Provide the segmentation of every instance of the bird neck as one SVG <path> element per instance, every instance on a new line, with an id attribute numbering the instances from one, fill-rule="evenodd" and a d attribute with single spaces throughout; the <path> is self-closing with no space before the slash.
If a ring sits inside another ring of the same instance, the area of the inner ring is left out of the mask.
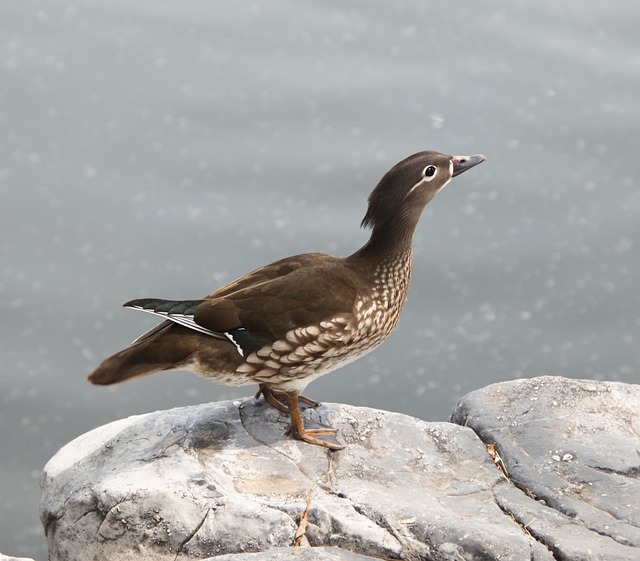
<path id="1" fill-rule="evenodd" d="M 363 275 L 361 278 L 368 287 L 366 295 L 360 305 L 365 307 L 369 314 L 374 310 L 389 319 L 384 328 L 385 333 L 390 333 L 398 321 L 408 290 L 411 276 L 412 264 L 412 231 L 404 232 L 391 232 L 387 230 L 374 227 L 370 240 L 359 250 L 346 259 L 351 265 Z"/>
<path id="2" fill-rule="evenodd" d="M 396 264 L 407 267 L 407 273 L 411 271 L 412 241 L 415 225 L 399 221 L 394 223 L 378 224 L 374 226 L 369 241 L 359 250 L 346 259 L 375 270 L 379 268 L 380 264 Z"/>

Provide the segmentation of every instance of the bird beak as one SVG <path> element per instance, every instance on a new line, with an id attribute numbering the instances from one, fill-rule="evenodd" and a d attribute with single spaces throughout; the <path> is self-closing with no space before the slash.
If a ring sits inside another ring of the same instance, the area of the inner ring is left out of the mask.
<path id="1" fill-rule="evenodd" d="M 452 159 L 453 170 L 452 177 L 454 177 L 483 162 L 487 159 L 483 154 L 476 154 L 478 155 L 466 156 L 453 156 Z"/>

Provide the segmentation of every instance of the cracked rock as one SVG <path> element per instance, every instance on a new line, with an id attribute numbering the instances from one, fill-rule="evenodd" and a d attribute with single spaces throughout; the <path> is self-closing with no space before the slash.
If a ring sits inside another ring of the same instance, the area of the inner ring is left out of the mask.
<path id="1" fill-rule="evenodd" d="M 499 490 L 510 485 L 496 468 L 483 443 L 470 428 L 448 423 L 429 423 L 400 414 L 330 403 L 303 413 L 309 423 L 332 424 L 347 447 L 337 453 L 285 437 L 289 417 L 260 400 L 246 399 L 162 411 L 116 421 L 83 435 L 62 448 L 48 463 L 42 475 L 41 516 L 48 540 L 50 561 L 137 560 L 144 556 L 160 561 L 236 554 L 238 559 L 299 559 L 306 560 L 359 559 L 355 554 L 390 559 L 452 561 L 479 559 L 509 561 L 553 559 L 548 549 L 535 540 L 509 515 Z M 307 505 L 310 488 L 313 492 L 305 535 L 312 549 L 290 548 L 302 513 Z"/>
<path id="2" fill-rule="evenodd" d="M 640 559 L 640 386 L 619 383 L 549 377 L 540 377 L 495 384 L 471 393 L 461 399 L 452 416 L 453 421 L 473 429 L 485 443 L 494 445 L 513 484 L 496 487 L 495 497 L 498 504 L 564 561 L 584 560 L 633 561 Z"/>

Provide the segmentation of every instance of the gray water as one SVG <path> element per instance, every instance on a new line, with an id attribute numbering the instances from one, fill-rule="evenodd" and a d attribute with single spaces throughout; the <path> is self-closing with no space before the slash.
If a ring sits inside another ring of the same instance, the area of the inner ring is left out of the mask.
<path id="1" fill-rule="evenodd" d="M 48 458 L 73 437 L 126 415 L 250 394 L 252 390 L 221 387 L 186 373 L 165 373 L 113 388 L 92 388 L 83 379 L 99 362 L 154 324 L 153 318 L 119 307 L 128 299 L 145 296 L 196 298 L 248 271 L 286 255 L 312 250 L 348 255 L 367 239 L 359 226 L 371 188 L 390 166 L 413 152 L 429 148 L 455 154 L 484 153 L 489 161 L 452 182 L 427 209 L 416 234 L 413 283 L 400 325 L 386 345 L 365 358 L 312 384 L 306 392 L 315 398 L 400 411 L 429 420 L 445 420 L 459 396 L 492 382 L 545 374 L 640 383 L 640 263 L 638 249 L 640 230 L 640 3 L 634 0 L 601 2 L 578 0 L 419 2 L 326 2 L 276 1 L 252 4 L 208 1 L 23 0 L 2 3 L 0 17 L 0 552 L 46 559 L 46 546 L 38 519 L 39 475 Z"/>

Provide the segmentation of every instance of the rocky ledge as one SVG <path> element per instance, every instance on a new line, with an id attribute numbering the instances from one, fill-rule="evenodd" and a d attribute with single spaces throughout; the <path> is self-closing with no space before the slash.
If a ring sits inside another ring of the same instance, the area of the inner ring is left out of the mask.
<path id="1" fill-rule="evenodd" d="M 396 413 L 331 403 L 304 412 L 305 419 L 335 427 L 347 448 L 337 453 L 286 438 L 287 416 L 260 401 L 245 399 L 163 411 L 116 421 L 79 437 L 60 450 L 46 465 L 42 478 L 41 516 L 48 540 L 50 561 L 58 561 L 211 558 L 221 561 L 402 559 L 409 560 L 577 560 L 638 561 L 640 555 L 640 386 L 549 377 L 499 383 L 466 395 L 456 406 L 451 422 L 426 422 Z"/>

